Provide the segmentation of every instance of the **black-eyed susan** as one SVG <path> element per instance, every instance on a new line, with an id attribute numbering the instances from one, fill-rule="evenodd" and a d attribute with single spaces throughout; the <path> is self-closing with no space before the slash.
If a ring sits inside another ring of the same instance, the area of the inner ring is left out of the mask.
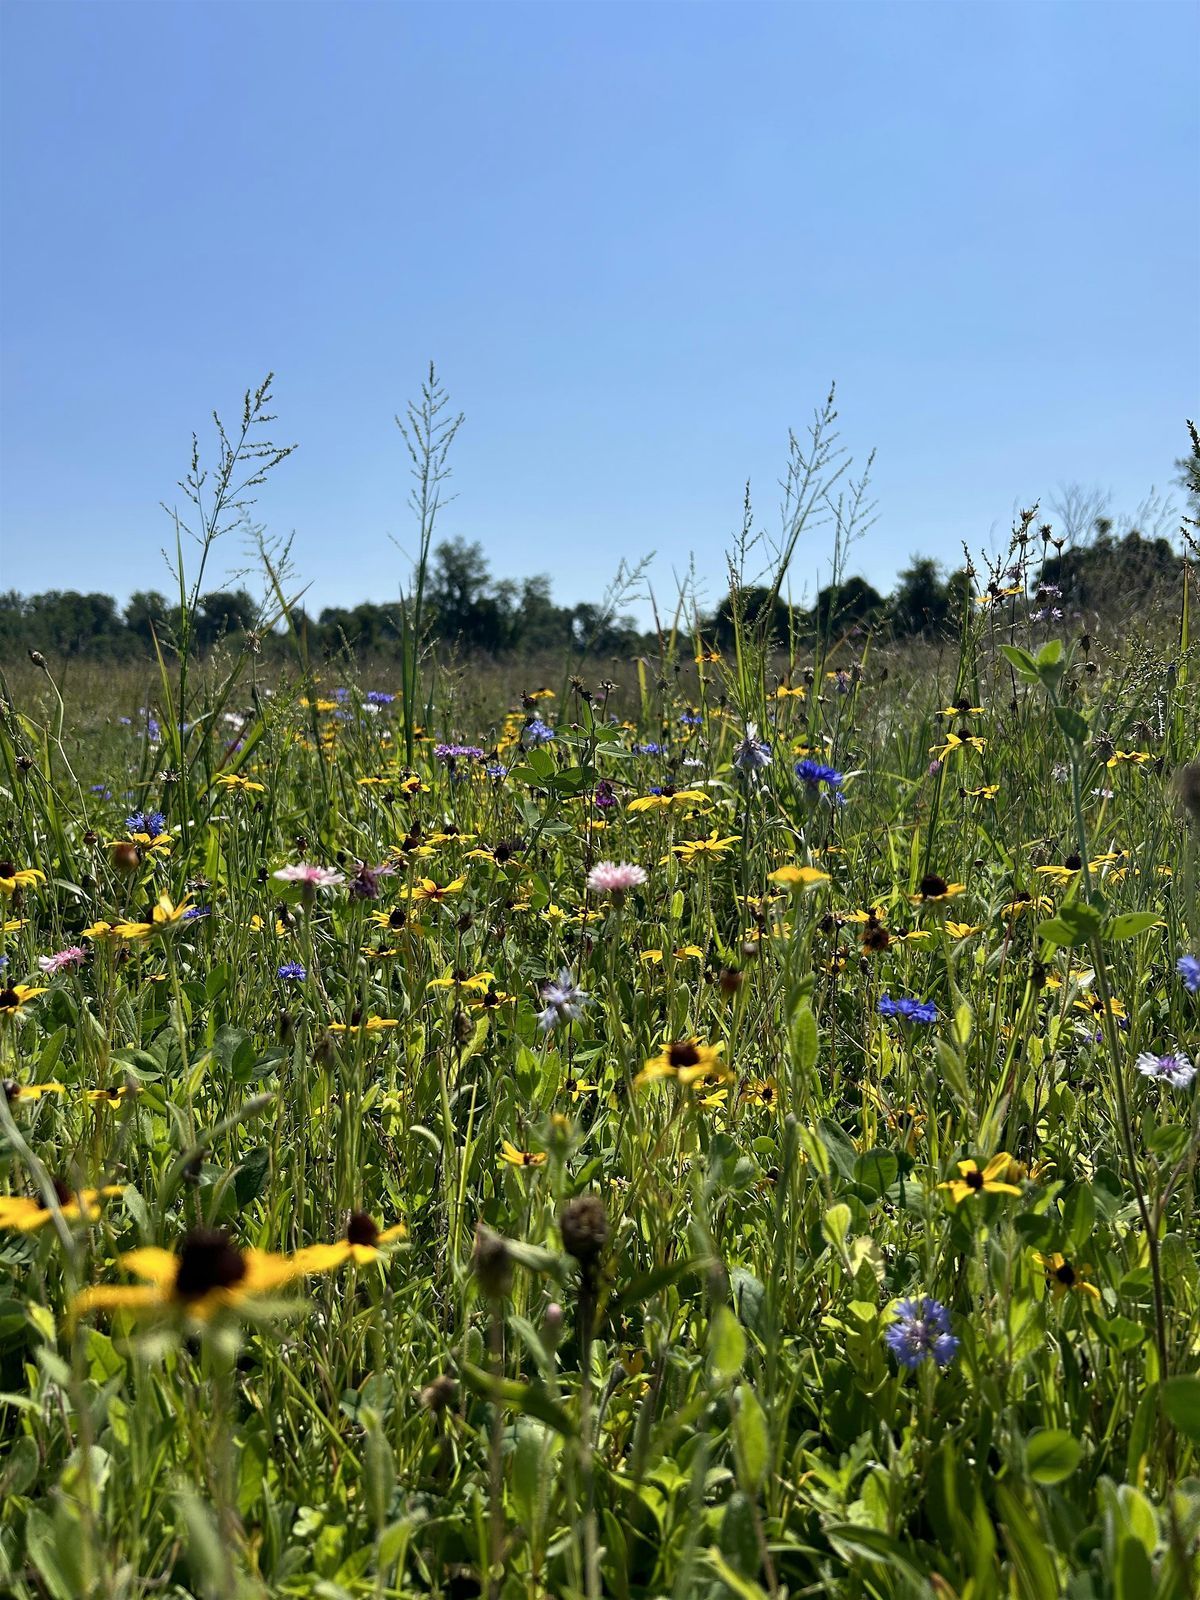
<path id="1" fill-rule="evenodd" d="M 942 925 L 946 933 L 954 940 L 960 941 L 978 934 L 983 931 L 982 925 L 976 925 L 949 920 L 946 920 Z"/>
<path id="2" fill-rule="evenodd" d="M 966 885 L 956 882 L 949 882 L 938 874 L 928 872 L 919 882 L 916 893 L 909 897 L 912 902 L 923 905 L 944 903 L 964 893 Z"/>
<path id="3" fill-rule="evenodd" d="M 1047 1287 L 1055 1299 L 1061 1299 L 1072 1293 L 1100 1302 L 1101 1297 L 1099 1289 L 1089 1281 L 1092 1269 L 1086 1265 L 1074 1265 L 1060 1252 L 1045 1254 L 1034 1252 L 1034 1258 L 1044 1270 Z"/>
<path id="4" fill-rule="evenodd" d="M 767 1110 L 773 1111 L 778 1109 L 780 1101 L 779 1085 L 775 1079 L 762 1077 L 749 1080 L 743 1084 L 740 1093 L 740 1099 L 747 1104 L 755 1105 Z"/>
<path id="5" fill-rule="evenodd" d="M 999 793 L 999 785 L 994 783 L 980 786 L 974 788 L 964 789 L 960 791 L 963 796 L 971 798 L 979 798 L 986 801 L 993 801 Z"/>
<path id="6" fill-rule="evenodd" d="M 93 1221 L 101 1214 L 96 1201 L 123 1193 L 122 1187 L 113 1185 L 75 1190 L 55 1179 L 53 1185 L 57 1199 L 56 1209 L 49 1208 L 42 1199 L 18 1196 L 0 1197 L 0 1229 L 23 1232 L 36 1231 L 54 1218 L 56 1210 L 67 1223 L 78 1220 Z"/>
<path id="7" fill-rule="evenodd" d="M 36 1084 L 23 1084 L 11 1079 L 6 1079 L 1 1086 L 7 1102 L 10 1105 L 24 1101 L 36 1100 L 48 1094 L 61 1094 L 65 1092 L 65 1086 L 58 1082 L 52 1081 Z"/>
<path id="8" fill-rule="evenodd" d="M 254 792 L 266 792 L 266 786 L 262 783 L 247 778 L 237 773 L 220 774 L 213 780 L 215 785 L 227 791 Z"/>
<path id="9" fill-rule="evenodd" d="M 15 1016 L 34 999 L 47 992 L 45 987 L 38 987 L 19 983 L 0 989 L 0 1015 Z"/>
<path id="10" fill-rule="evenodd" d="M 128 1310 L 138 1314 L 176 1313 L 204 1323 L 225 1309 L 234 1308 L 256 1296 L 266 1295 L 294 1280 L 299 1274 L 293 1258 L 252 1249 L 242 1251 L 224 1231 L 205 1227 L 194 1230 L 183 1238 L 177 1253 L 156 1247 L 144 1247 L 122 1255 L 118 1262 L 128 1273 L 144 1281 L 141 1285 L 98 1285 L 83 1291 L 73 1300 L 73 1315 L 82 1316 L 96 1310 Z"/>
<path id="11" fill-rule="evenodd" d="M 830 882 L 830 875 L 818 868 L 806 865 L 789 864 L 776 869 L 767 875 L 767 881 L 791 891 L 802 891 L 818 887 L 822 884 Z"/>
<path id="12" fill-rule="evenodd" d="M 9 899 L 20 889 L 32 888 L 45 880 L 46 874 L 37 868 L 18 868 L 10 861 L 0 861 L 0 894 Z"/>
<path id="13" fill-rule="evenodd" d="M 129 1096 L 130 1088 L 128 1084 L 119 1084 L 103 1088 L 86 1090 L 84 1096 L 85 1100 L 90 1103 L 115 1106 Z"/>
<path id="14" fill-rule="evenodd" d="M 688 841 L 673 846 L 666 856 L 660 859 L 660 864 L 667 862 L 673 853 L 684 865 L 692 865 L 699 861 L 718 860 L 726 856 L 740 840 L 741 835 L 721 836 L 715 827 L 706 838 Z"/>
<path id="15" fill-rule="evenodd" d="M 374 1034 L 398 1026 L 398 1019 L 385 1018 L 377 1014 L 371 1014 L 364 1019 L 356 1013 L 348 1023 L 334 1022 L 328 1024 L 328 1032 L 335 1034 L 356 1034 L 365 1035 Z"/>
<path id="16" fill-rule="evenodd" d="M 466 877 L 459 877 L 444 885 L 439 885 L 432 878 L 423 877 L 411 886 L 401 890 L 401 894 L 416 903 L 440 904 L 448 897 L 460 892 L 466 884 Z"/>
<path id="17" fill-rule="evenodd" d="M 981 1169 L 974 1159 L 960 1160 L 957 1165 L 960 1177 L 938 1184 L 939 1189 L 949 1190 L 956 1205 L 978 1195 L 997 1193 L 1019 1195 L 1021 1191 L 1016 1185 L 1006 1180 L 1014 1164 L 1012 1156 L 1006 1152 L 999 1152 Z"/>
<path id="18" fill-rule="evenodd" d="M 701 948 L 693 944 L 677 947 L 672 953 L 675 960 L 688 959 L 704 959 L 705 953 Z M 648 965 L 660 965 L 664 959 L 664 951 L 660 948 L 651 947 L 643 950 L 639 954 L 639 958 L 642 963 Z"/>
<path id="19" fill-rule="evenodd" d="M 729 1070 L 720 1059 L 723 1046 L 701 1043 L 696 1037 L 664 1044 L 657 1055 L 645 1061 L 643 1068 L 634 1081 L 638 1086 L 666 1078 L 673 1078 L 686 1086 L 705 1078 L 712 1077 L 719 1081 L 730 1077 Z"/>
<path id="20" fill-rule="evenodd" d="M 929 747 L 929 754 L 939 761 L 944 761 L 957 752 L 966 750 L 978 753 L 985 748 L 987 741 L 982 737 L 972 734 L 966 727 L 955 731 L 948 731 L 945 735 L 943 745 Z"/>
<path id="21" fill-rule="evenodd" d="M 407 1237 L 407 1225 L 402 1221 L 382 1230 L 368 1213 L 357 1211 L 350 1215 L 344 1237 L 332 1243 L 312 1245 L 299 1250 L 290 1259 L 295 1271 L 302 1276 L 334 1271 L 348 1260 L 362 1266 L 384 1260 L 391 1249 Z"/>
<path id="22" fill-rule="evenodd" d="M 649 811 L 698 807 L 711 808 L 713 798 L 702 790 L 690 789 L 675 790 L 665 787 L 661 791 L 636 798 L 628 802 L 625 808 L 627 814 L 636 815 Z"/>
<path id="23" fill-rule="evenodd" d="M 547 1156 L 545 1152 L 534 1152 L 522 1149 L 509 1140 L 503 1139 L 501 1145 L 499 1159 L 501 1163 L 519 1167 L 538 1167 L 546 1164 Z"/>

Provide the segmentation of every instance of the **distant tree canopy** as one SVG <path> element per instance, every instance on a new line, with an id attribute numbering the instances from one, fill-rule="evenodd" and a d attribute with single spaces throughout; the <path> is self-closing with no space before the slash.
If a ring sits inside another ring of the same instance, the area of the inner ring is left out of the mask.
<path id="1" fill-rule="evenodd" d="M 432 633 L 448 647 L 494 655 L 575 650 L 599 656 L 630 655 L 653 647 L 653 638 L 597 603 L 556 604 L 546 574 L 515 580 L 493 578 L 481 544 L 454 538 L 435 547 L 426 580 L 425 600 Z M 935 560 L 914 553 L 887 599 L 859 575 L 821 589 L 811 610 L 796 608 L 764 586 L 745 588 L 737 600 L 743 620 L 752 629 L 763 625 L 777 646 L 879 625 L 897 636 L 936 635 L 957 627 L 972 590 L 965 571 L 947 575 Z M 105 594 L 52 590 L 38 595 L 0 594 L 0 661 L 35 648 L 48 655 L 110 659 L 145 657 L 155 638 L 169 640 L 178 632 L 178 604 L 156 591 L 135 591 L 123 611 Z M 1061 588 L 1063 605 L 1088 608 L 1117 597 L 1134 603 L 1178 571 L 1178 556 L 1167 539 L 1131 531 L 1117 537 L 1111 522 L 1098 516 L 1089 539 L 1045 560 L 1038 579 Z M 298 609 L 292 620 L 305 634 L 312 656 L 397 656 L 401 637 L 400 603 L 364 602 L 352 607 L 327 607 L 314 617 Z M 202 595 L 194 620 L 194 637 L 202 651 L 239 637 L 259 623 L 257 608 L 250 594 L 241 588 Z M 728 594 L 700 624 L 703 637 L 728 650 L 734 641 L 734 603 Z M 266 638 L 267 649 L 282 642 Z"/>

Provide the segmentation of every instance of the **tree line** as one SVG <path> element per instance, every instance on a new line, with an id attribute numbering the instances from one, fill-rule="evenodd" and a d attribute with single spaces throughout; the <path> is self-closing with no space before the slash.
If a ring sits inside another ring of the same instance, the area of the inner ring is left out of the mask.
<path id="1" fill-rule="evenodd" d="M 426 599 L 435 636 L 448 644 L 492 656 L 571 650 L 611 656 L 639 652 L 651 643 L 630 619 L 591 601 L 563 607 L 553 600 L 547 574 L 515 580 L 492 578 L 481 544 L 454 538 L 435 547 L 426 581 Z M 116 660 L 145 658 L 158 640 L 169 644 L 178 623 L 178 606 L 156 591 L 136 591 L 123 608 L 108 594 L 53 589 L 40 594 L 0 593 L 0 660 L 10 661 L 33 649 L 52 656 Z M 956 626 L 964 601 L 970 604 L 975 587 L 967 572 L 949 573 L 929 557 L 913 556 L 887 597 L 858 575 L 820 590 L 812 609 L 798 610 L 764 588 L 748 588 L 740 598 L 748 619 L 756 623 L 770 607 L 769 628 L 778 640 L 880 624 L 899 637 L 937 634 Z M 1055 604 L 1085 610 L 1117 595 L 1132 605 L 1177 573 L 1179 556 L 1167 539 L 1130 531 L 1120 536 L 1100 519 L 1090 542 L 1058 551 L 1041 562 L 1034 581 L 1052 590 Z M 387 657 L 400 652 L 400 606 L 365 601 L 353 607 L 326 607 L 313 616 L 297 607 L 291 620 L 306 634 L 310 655 Z M 262 634 L 262 610 L 245 588 L 203 594 L 193 620 L 193 637 L 201 650 L 250 634 L 267 650 L 284 646 L 282 634 Z M 700 618 L 702 635 L 720 647 L 730 644 L 733 633 L 733 604 L 727 596 L 710 616 Z"/>

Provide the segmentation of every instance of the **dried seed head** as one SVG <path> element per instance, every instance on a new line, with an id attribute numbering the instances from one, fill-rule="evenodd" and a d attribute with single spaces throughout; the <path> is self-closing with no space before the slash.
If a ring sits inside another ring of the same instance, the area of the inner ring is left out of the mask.
<path id="1" fill-rule="evenodd" d="M 437 1414 L 453 1405 L 457 1401 L 458 1386 L 455 1380 L 447 1374 L 441 1374 L 420 1391 L 420 1404 L 431 1413 Z"/>
<path id="2" fill-rule="evenodd" d="M 1193 823 L 1200 825 L 1200 761 L 1190 763 L 1179 769 L 1175 776 L 1175 789 L 1181 804 Z"/>
<path id="3" fill-rule="evenodd" d="M 603 1201 L 595 1194 L 586 1194 L 575 1197 L 567 1203 L 560 1215 L 559 1224 L 564 1249 L 585 1268 L 593 1268 L 609 1240 L 609 1225 Z"/>
<path id="4" fill-rule="evenodd" d="M 506 1240 L 484 1224 L 478 1223 L 472 1264 L 476 1278 L 484 1295 L 489 1299 L 497 1300 L 506 1297 L 511 1290 L 513 1271 L 512 1260 Z"/>
<path id="5" fill-rule="evenodd" d="M 113 870 L 122 875 L 128 875 L 137 871 L 140 864 L 140 858 L 137 846 L 130 841 L 120 841 L 113 845 L 110 853 L 111 863 Z"/>

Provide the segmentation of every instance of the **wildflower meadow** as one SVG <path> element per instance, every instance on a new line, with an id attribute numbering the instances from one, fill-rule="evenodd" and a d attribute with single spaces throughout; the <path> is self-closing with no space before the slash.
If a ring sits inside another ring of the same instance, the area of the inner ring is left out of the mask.
<path id="1" fill-rule="evenodd" d="M 431 635 L 421 595 L 451 439 L 431 388 L 409 415 L 418 560 L 397 604 L 399 650 L 388 660 L 309 656 L 286 553 L 257 535 L 270 664 L 253 634 L 199 650 L 191 628 L 208 555 L 288 452 L 261 440 L 265 385 L 204 473 L 194 461 L 173 550 L 180 604 L 138 664 L 64 673 L 51 647 L 4 665 L 0 752 L 0 1485 L 0 1593 L 21 1600 L 295 1597 L 466 1600 L 770 1600 L 819 1594 L 892 1600 L 1169 1600 L 1196 1595 L 1200 1507 L 1200 1275 L 1197 1220 L 1200 780 L 1191 558 L 1183 557 L 1167 602 L 1097 627 L 1032 580 L 1053 531 L 1025 512 L 994 569 L 970 568 L 952 619 L 935 637 L 895 643 L 871 623 L 778 637 L 742 603 L 752 575 L 777 601 L 838 469 L 820 433 L 792 446 L 782 535 L 744 534 L 731 559 L 732 644 L 718 646 L 686 595 L 659 615 L 654 652 L 487 665 L 456 658 Z"/>

